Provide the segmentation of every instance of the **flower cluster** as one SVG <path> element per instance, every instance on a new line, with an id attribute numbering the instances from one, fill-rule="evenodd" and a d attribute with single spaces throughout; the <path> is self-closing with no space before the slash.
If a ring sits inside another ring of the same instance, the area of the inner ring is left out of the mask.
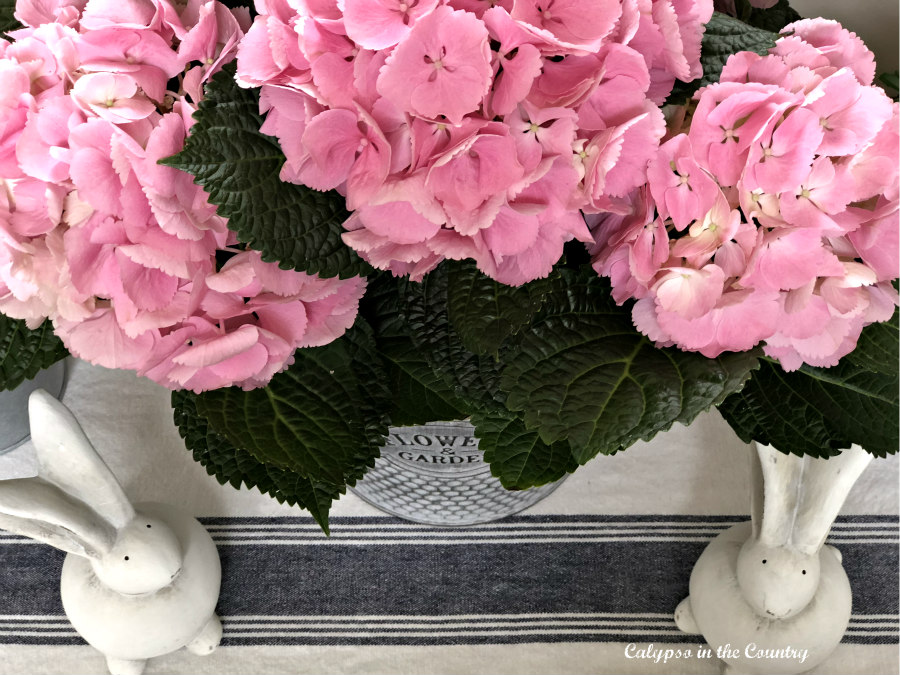
<path id="1" fill-rule="evenodd" d="M 257 0 L 258 17 L 238 49 L 238 81 L 245 86 L 261 86 L 261 109 L 268 114 L 263 130 L 278 138 L 287 158 L 281 178 L 319 190 L 339 189 L 353 213 L 345 225 L 344 241 L 375 266 L 419 279 L 444 259 L 473 258 L 482 271 L 503 283 L 517 285 L 548 274 L 569 239 L 591 240 L 580 211 L 623 210 L 623 198 L 646 181 L 646 167 L 666 129 L 660 107 L 677 78 L 687 82 L 700 76 L 700 39 L 712 12 L 712 0 Z"/>
<path id="2" fill-rule="evenodd" d="M 724 351 L 748 349 L 764 340 L 766 353 L 791 371 L 804 363 L 829 367 L 854 348 L 863 326 L 891 318 L 897 298 L 890 282 L 898 276 L 898 109 L 874 82 L 874 57 L 857 37 L 834 22 L 815 18 L 791 24 L 768 56 L 742 52 L 730 58 L 719 82 L 700 91 L 688 134 L 678 134 L 663 144 L 648 169 L 648 185 L 632 193 L 630 213 L 595 218 L 594 268 L 611 279 L 617 301 L 636 298 L 632 317 L 638 329 L 661 345 L 674 345 L 713 357 Z"/>
<path id="3" fill-rule="evenodd" d="M 251 25 L 247 10 L 230 10 L 215 0 L 190 0 L 184 6 L 164 0 L 124 3 L 111 0 L 19 0 L 15 16 L 27 27 L 12 33 L 13 42 L 0 41 L 0 312 L 36 325 L 49 317 L 71 353 L 103 366 L 136 370 L 167 386 L 198 391 L 236 384 L 249 388 L 263 385 L 289 362 L 296 347 L 325 344 L 341 334 L 353 321 L 364 280 L 326 280 L 279 268 L 240 246 L 190 176 L 157 163 L 182 149 L 204 82 L 235 54 L 237 43 Z"/>

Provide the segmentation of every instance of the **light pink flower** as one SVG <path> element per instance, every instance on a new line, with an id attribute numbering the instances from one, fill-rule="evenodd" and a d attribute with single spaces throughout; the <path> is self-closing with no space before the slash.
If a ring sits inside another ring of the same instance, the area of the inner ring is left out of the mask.
<path id="1" fill-rule="evenodd" d="M 471 0 L 408 2 L 389 0 L 325 0 L 321 2 L 270 0 L 258 4 L 259 16 L 239 52 L 239 81 L 245 85 L 262 84 L 261 110 L 268 115 L 262 131 L 277 136 L 287 158 L 281 179 L 341 192 L 354 212 L 345 224 L 344 241 L 374 266 L 419 279 L 443 259 L 473 259 L 481 271 L 504 283 L 517 285 L 548 274 L 568 240 L 590 240 L 590 234 L 578 211 L 626 213 L 632 194 L 647 182 L 647 169 L 667 128 L 658 106 L 676 78 L 697 77 L 702 24 L 711 16 L 712 0 L 504 0 L 496 4 Z M 652 228 L 632 239 L 634 264 L 650 283 L 669 255 L 665 221 L 651 218 Z M 715 256 L 711 241 L 731 245 L 729 225 L 714 234 L 711 220 L 693 238 L 692 261 Z M 707 217 L 718 192 L 705 161 L 694 160 L 699 172 L 695 182 L 704 197 L 695 218 Z M 306 60 L 286 76 L 295 48 Z M 804 93 L 785 99 L 784 108 L 804 102 Z M 763 126 L 770 132 L 780 110 L 774 110 Z M 640 52 L 643 45 L 652 45 L 652 56 Z M 730 265 L 739 256 L 722 254 Z"/>
<path id="2" fill-rule="evenodd" d="M 585 172 L 585 192 L 594 207 L 603 208 L 604 202 L 603 198 L 607 196 L 622 197 L 646 181 L 647 166 L 657 151 L 659 142 L 665 131 L 665 120 L 660 110 L 649 101 L 645 101 L 644 110 L 630 120 L 599 132 L 589 141 L 582 152 Z"/>
<path id="3" fill-rule="evenodd" d="M 747 188 L 759 188 L 765 192 L 775 194 L 795 190 L 809 174 L 813 159 L 817 154 L 824 135 L 820 119 L 815 113 L 805 108 L 801 108 L 792 112 L 774 131 L 769 138 L 763 138 L 752 146 L 748 158 L 748 165 L 745 171 L 744 183 Z"/>
<path id="4" fill-rule="evenodd" d="M 621 12 L 620 2 L 616 0 L 514 0 L 510 16 L 531 32 L 548 41 L 552 51 L 596 51 L 601 46 L 604 39 L 613 29 Z"/>
<path id="5" fill-rule="evenodd" d="M 26 320 L 34 328 L 48 317 L 71 353 L 106 367 L 133 369 L 171 388 L 258 387 L 291 363 L 295 348 L 327 344 L 352 325 L 365 284 L 363 279 L 322 279 L 262 262 L 259 253 L 242 250 L 202 190 L 189 175 L 158 163 L 182 150 L 205 79 L 233 57 L 237 41 L 250 22 L 246 10 L 232 12 L 219 3 L 194 0 L 178 10 L 166 0 L 117 3 L 89 0 L 79 21 L 80 7 L 32 2 L 23 6 L 23 14 L 40 23 L 47 17 L 59 20 L 16 33 L 17 41 L 0 49 L 0 212 L 0 311 Z M 301 105 L 301 129 L 322 107 Z M 271 119 L 276 131 L 296 126 L 294 118 Z M 304 76 L 290 71 L 290 62 L 275 73 L 288 78 Z M 180 72 L 178 92 L 167 91 Z"/>
<path id="6" fill-rule="evenodd" d="M 167 41 L 155 32 L 143 30 L 127 30 L 112 27 L 86 33 L 77 41 L 76 46 L 82 69 L 88 72 L 128 73 L 151 100 L 162 101 L 168 80 L 184 69 L 186 61 L 178 57 Z"/>
<path id="7" fill-rule="evenodd" d="M 16 144 L 16 155 L 21 171 L 30 176 L 51 182 L 62 182 L 69 172 L 68 161 L 70 156 L 68 143 L 71 131 L 85 121 L 85 116 L 78 108 L 71 97 L 62 97 L 49 100 L 40 111 L 29 114 L 28 120 Z"/>
<path id="8" fill-rule="evenodd" d="M 705 89 L 692 119 L 689 137 L 700 164 L 709 170 L 723 187 L 736 185 L 743 171 L 750 149 L 758 140 L 771 132 L 785 110 L 802 102 L 801 97 L 774 85 L 722 81 Z"/>
<path id="9" fill-rule="evenodd" d="M 410 30 L 416 22 L 433 11 L 438 4 L 438 0 L 343 0 L 342 6 L 344 23 L 349 38 L 362 47 L 374 50 L 387 48 L 397 44 Z"/>
<path id="10" fill-rule="evenodd" d="M 696 161 L 688 137 L 684 135 L 679 135 L 660 146 L 657 156 L 650 161 L 647 172 L 649 188 L 661 217 L 671 217 L 676 229 L 682 230 L 694 221 L 703 217 L 712 207 L 720 193 L 715 181 Z"/>
<path id="11" fill-rule="evenodd" d="M 777 324 L 779 309 L 777 293 L 745 290 L 732 290 L 723 294 L 714 308 L 701 316 L 691 319 L 685 318 L 676 313 L 656 310 L 657 330 L 663 331 L 668 340 L 687 350 L 698 351 L 705 356 L 713 358 L 726 351 L 743 351 L 751 348 L 771 336 Z M 651 327 L 638 321 L 640 313 L 633 314 L 637 329 L 647 334 Z M 638 300 L 638 304 L 651 302 L 649 298 Z"/>
<path id="12" fill-rule="evenodd" d="M 649 187 L 658 215 L 632 197 L 630 213 L 598 217 L 592 254 L 596 271 L 611 278 L 616 302 L 637 299 L 632 314 L 636 327 L 660 345 L 698 351 L 709 357 L 765 343 L 765 352 L 791 371 L 807 363 L 828 368 L 853 349 L 864 325 L 891 318 L 898 298 L 889 281 L 898 277 L 898 203 L 897 110 L 879 89 L 867 85 L 866 50 L 853 35 L 835 25 L 799 22 L 811 42 L 799 34 L 782 37 L 769 55 L 737 54 L 729 59 L 718 83 L 701 89 L 688 136 L 676 136 L 663 145 L 648 169 Z M 630 46 L 641 42 L 640 19 L 629 14 L 623 36 L 633 35 Z M 851 55 L 861 56 L 859 76 L 850 66 Z M 672 226 L 660 228 L 665 217 L 672 216 Z"/>
<path id="13" fill-rule="evenodd" d="M 85 113 L 92 114 L 108 121 L 119 124 L 143 119 L 156 111 L 156 107 L 150 100 L 139 94 L 137 82 L 130 76 L 111 73 L 92 73 L 79 78 L 72 90 L 73 99 Z"/>
<path id="14" fill-rule="evenodd" d="M 484 25 L 472 15 L 441 6 L 418 22 L 390 55 L 378 79 L 378 91 L 412 114 L 434 119 L 443 115 L 453 124 L 461 123 L 463 116 L 477 109 L 490 86 L 492 76 L 487 31 Z"/>
<path id="15" fill-rule="evenodd" d="M 859 37 L 842 27 L 838 22 L 821 18 L 799 20 L 784 27 L 783 32 L 803 41 L 813 47 L 821 54 L 836 68 L 850 67 L 858 81 L 865 86 L 872 85 L 875 73 L 875 60 L 874 55 Z M 781 51 L 776 47 L 775 54 Z"/>
<path id="16" fill-rule="evenodd" d="M 861 210 L 859 215 L 862 222 L 859 227 L 848 234 L 847 238 L 854 248 L 857 256 L 874 271 L 878 281 L 889 281 L 897 277 L 900 270 L 900 206 L 896 200 L 888 201 L 882 197 L 873 212 Z"/>
<path id="17" fill-rule="evenodd" d="M 670 312 L 686 319 L 694 319 L 709 313 L 721 298 L 725 276 L 723 271 L 713 263 L 697 269 L 691 268 L 669 267 L 666 272 L 654 285 L 652 289 L 655 294 L 657 304 L 661 312 Z"/>
<path id="18" fill-rule="evenodd" d="M 237 81 L 241 86 L 250 87 L 264 85 L 289 85 L 300 87 L 310 82 L 312 78 L 309 62 L 299 48 L 298 37 L 293 28 L 273 14 L 261 14 L 255 18 L 254 23 L 239 44 L 237 52 Z"/>
<path id="19" fill-rule="evenodd" d="M 516 145 L 504 126 L 493 125 L 454 148 L 437 159 L 427 174 L 426 185 L 446 214 L 449 225 L 463 235 L 470 235 L 492 223 L 502 205 L 520 189 L 525 178 L 525 171 L 517 156 Z"/>
<path id="20" fill-rule="evenodd" d="M 536 78 L 527 99 L 532 104 L 539 107 L 575 107 L 586 100 L 593 92 L 603 74 L 604 61 L 594 53 L 583 56 L 568 55 L 559 61 L 544 59 L 541 75 Z"/>
<path id="21" fill-rule="evenodd" d="M 849 70 L 842 70 L 828 77 L 809 95 L 806 107 L 820 118 L 820 124 L 824 132 L 824 137 L 819 149 L 820 154 L 835 156 L 852 155 L 862 150 L 868 142 L 891 117 L 893 110 L 892 104 L 883 91 L 874 87 L 861 86 Z"/>
<path id="22" fill-rule="evenodd" d="M 15 18 L 25 26 L 35 27 L 50 23 L 56 23 L 68 26 L 72 26 L 78 22 L 86 0 L 24 0 L 16 3 Z"/>
<path id="23" fill-rule="evenodd" d="M 305 159 L 295 165 L 299 180 L 318 190 L 328 190 L 347 182 L 348 205 L 354 208 L 364 203 L 377 191 L 389 173 L 391 158 L 390 145 L 374 120 L 363 111 L 354 112 L 341 109 L 323 111 L 311 120 L 303 133 L 302 144 L 307 153 Z"/>
<path id="24" fill-rule="evenodd" d="M 425 243 L 398 243 L 387 237 L 378 234 L 366 226 L 358 210 L 344 224 L 345 232 L 342 236 L 343 240 L 363 257 L 368 262 L 377 268 L 390 270 L 396 276 L 407 276 L 414 281 L 419 281 L 443 260 L 444 256 L 436 253 Z"/>

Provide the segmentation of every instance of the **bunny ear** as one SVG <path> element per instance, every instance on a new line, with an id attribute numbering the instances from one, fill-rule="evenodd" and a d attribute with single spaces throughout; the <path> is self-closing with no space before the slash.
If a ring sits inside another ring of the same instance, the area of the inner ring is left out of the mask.
<path id="1" fill-rule="evenodd" d="M 849 449 L 843 450 L 841 454 L 827 459 L 815 458 L 807 458 L 808 463 L 800 488 L 800 503 L 794 526 L 793 545 L 797 550 L 810 555 L 818 551 L 824 542 L 834 521 L 854 484 L 873 457 L 858 445 L 854 445 Z"/>
<path id="2" fill-rule="evenodd" d="M 762 468 L 760 458 L 756 444 L 751 444 L 749 448 L 751 479 L 750 487 L 752 538 L 759 539 L 763 521 L 764 501 L 763 479 Z"/>
<path id="3" fill-rule="evenodd" d="M 115 535 L 113 530 L 98 519 L 95 513 L 59 489 L 38 478 L 0 480 L 0 527 L 43 542 L 68 552 L 90 557 L 98 557 L 110 549 Z"/>
<path id="4" fill-rule="evenodd" d="M 134 518 L 134 510 L 111 471 L 96 452 L 73 415 L 65 406 L 41 388 L 31 394 L 29 400 L 29 413 L 31 434 L 39 465 L 39 476 L 58 487 L 65 493 L 89 506 L 115 529 L 120 529 Z"/>
<path id="5" fill-rule="evenodd" d="M 757 499 L 758 504 L 761 500 L 762 510 L 759 526 L 754 526 L 759 542 L 766 546 L 783 546 L 789 544 L 794 527 L 794 523 L 800 502 L 800 494 L 798 488 L 801 484 L 804 471 L 804 458 L 782 453 L 771 446 L 766 446 L 756 443 L 759 462 L 759 468 L 762 479 L 761 483 L 754 476 L 755 490 L 762 486 L 762 500 Z"/>

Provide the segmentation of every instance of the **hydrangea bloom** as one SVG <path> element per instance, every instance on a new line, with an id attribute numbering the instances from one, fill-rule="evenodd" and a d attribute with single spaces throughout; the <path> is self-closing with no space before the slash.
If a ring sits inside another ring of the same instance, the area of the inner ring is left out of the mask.
<path id="1" fill-rule="evenodd" d="M 0 42 L 0 312 L 37 326 L 48 316 L 71 353 L 106 367 L 132 369 L 169 387 L 199 391 L 237 384 L 245 388 L 261 386 L 291 362 L 296 347 L 323 345 L 352 325 L 365 281 L 321 279 L 263 262 L 258 253 L 243 249 L 190 176 L 157 163 L 182 149 L 203 84 L 221 65 L 233 59 L 238 41 L 250 27 L 247 10 L 230 10 L 214 0 L 192 0 L 181 6 L 162 0 L 125 4 L 100 0 L 70 3 L 20 0 L 15 14 L 27 27 L 12 34 L 14 42 Z M 180 91 L 169 90 L 173 77 L 180 82 Z"/>
<path id="2" fill-rule="evenodd" d="M 503 283 L 517 285 L 548 274 L 568 239 L 592 240 L 580 212 L 621 211 L 628 193 L 646 181 L 646 169 L 666 128 L 659 107 L 677 79 L 688 81 L 701 75 L 699 60 L 703 24 L 712 16 L 712 0 L 340 0 L 333 2 L 256 0 L 259 15 L 238 49 L 238 81 L 248 87 L 262 86 L 261 109 L 268 114 L 262 131 L 278 137 L 286 156 L 281 178 L 319 190 L 338 189 L 354 212 L 345 224 L 344 240 L 374 266 L 419 280 L 443 259 L 473 258 L 482 271 Z"/>
<path id="3" fill-rule="evenodd" d="M 814 19 L 791 24 L 768 56 L 740 52 L 729 59 L 719 82 L 699 91 L 689 133 L 674 136 L 660 147 L 648 170 L 648 183 L 630 194 L 626 214 L 594 217 L 594 269 L 612 279 L 616 301 L 635 298 L 634 325 L 660 345 L 675 345 L 713 357 L 724 351 L 746 350 L 759 343 L 789 371 L 803 364 L 830 367 L 854 348 L 863 326 L 891 318 L 898 298 L 890 282 L 898 276 L 898 106 L 873 84 L 873 57 L 858 38 L 833 21 Z"/>

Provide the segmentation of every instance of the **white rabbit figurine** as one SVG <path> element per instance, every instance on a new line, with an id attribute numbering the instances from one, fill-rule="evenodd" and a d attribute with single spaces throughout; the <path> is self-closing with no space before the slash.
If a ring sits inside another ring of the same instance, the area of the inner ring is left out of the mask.
<path id="1" fill-rule="evenodd" d="M 132 506 L 108 467 L 98 455 L 70 411 L 40 388 L 32 393 L 29 400 L 30 430 L 38 461 L 38 477 L 0 481 L 0 527 L 43 542 L 68 552 L 62 571 L 61 596 L 66 615 L 83 638 L 105 656 L 112 675 L 140 675 L 148 658 L 163 655 L 185 646 L 195 654 L 209 654 L 221 640 L 222 626 L 214 611 L 220 590 L 221 569 L 217 551 L 208 533 L 197 520 L 167 505 L 149 503 Z"/>
<path id="2" fill-rule="evenodd" d="M 791 675 L 812 669 L 827 658 L 842 639 L 851 615 L 851 589 L 837 549 L 823 545 L 830 528 L 854 483 L 873 457 L 857 445 L 828 460 L 783 454 L 770 446 L 758 445 L 751 449 L 752 477 L 751 522 L 740 523 L 719 535 L 703 552 L 691 573 L 689 595 L 675 610 L 675 623 L 685 633 L 700 633 L 719 654 L 727 651 L 725 673 L 750 673 Z"/>

